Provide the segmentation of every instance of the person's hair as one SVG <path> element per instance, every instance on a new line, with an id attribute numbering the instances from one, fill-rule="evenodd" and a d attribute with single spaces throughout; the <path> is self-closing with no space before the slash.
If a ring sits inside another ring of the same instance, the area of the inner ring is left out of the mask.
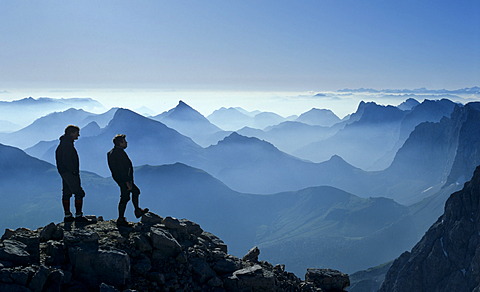
<path id="1" fill-rule="evenodd" d="M 121 142 L 125 140 L 126 136 L 125 134 L 118 134 L 113 138 L 113 142 L 115 146 L 119 145 Z"/>
<path id="2" fill-rule="evenodd" d="M 77 126 L 73 125 L 68 125 L 65 129 L 65 135 L 69 135 L 73 133 L 81 131 L 79 130 L 81 129 Z"/>

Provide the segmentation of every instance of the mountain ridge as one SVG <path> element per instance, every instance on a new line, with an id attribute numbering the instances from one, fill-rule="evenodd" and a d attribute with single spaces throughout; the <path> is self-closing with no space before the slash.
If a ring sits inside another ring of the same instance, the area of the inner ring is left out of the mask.
<path id="1" fill-rule="evenodd" d="M 480 166 L 477 166 L 471 180 L 464 185 L 463 189 L 452 194 L 448 199 L 445 205 L 444 214 L 430 228 L 424 236 L 410 252 L 406 252 L 397 258 L 388 272 L 380 291 L 448 291 L 477 291 L 480 287 L 479 277 L 480 273 L 478 268 L 480 242 L 478 224 L 480 220 Z"/>

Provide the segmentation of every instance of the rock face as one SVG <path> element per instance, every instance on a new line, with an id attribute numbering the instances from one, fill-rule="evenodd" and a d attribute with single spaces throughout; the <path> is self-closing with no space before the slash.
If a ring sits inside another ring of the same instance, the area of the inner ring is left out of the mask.
<path id="1" fill-rule="evenodd" d="M 242 260 L 227 253 L 227 246 L 216 236 L 203 230 L 198 224 L 184 219 L 180 220 L 171 217 L 163 218 L 153 213 L 146 213 L 141 222 L 129 227 L 117 227 L 114 221 L 105 221 L 100 217 L 93 224 L 85 226 L 61 223 L 56 225 L 52 223 L 36 230 L 21 228 L 14 231 L 7 229 L 0 242 L 0 291 L 327 291 L 342 291 L 349 283 L 348 276 L 337 271 L 327 270 L 309 269 L 305 281 L 286 271 L 284 265 L 274 266 L 267 262 L 257 260 L 260 250 L 254 246 Z"/>
<path id="2" fill-rule="evenodd" d="M 406 252 L 396 259 L 389 271 L 382 286 L 379 291 L 386 292 L 417 291 L 469 291 L 480 291 L 480 166 L 475 169 L 474 175 L 470 182 L 467 182 L 462 190 L 452 194 L 446 203 L 444 213 L 428 231 L 418 244 L 410 252 Z"/>

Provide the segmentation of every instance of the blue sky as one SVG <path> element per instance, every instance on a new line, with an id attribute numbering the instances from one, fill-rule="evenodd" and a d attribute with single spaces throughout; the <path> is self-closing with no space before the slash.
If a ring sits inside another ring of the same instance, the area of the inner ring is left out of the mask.
<path id="1" fill-rule="evenodd" d="M 458 88 L 477 85 L 480 74 L 480 1 L 410 1 L 357 1 L 330 0 L 304 1 L 109 1 L 42 1 L 0 0 L 1 67 L 0 72 L 1 87 L 38 87 L 79 88 L 83 87 L 144 88 L 263 90 L 329 90 L 361 87 L 384 88 Z"/>

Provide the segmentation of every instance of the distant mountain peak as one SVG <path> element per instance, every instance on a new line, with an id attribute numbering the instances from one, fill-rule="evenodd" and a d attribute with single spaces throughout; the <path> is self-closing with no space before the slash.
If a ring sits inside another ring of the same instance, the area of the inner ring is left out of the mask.
<path id="1" fill-rule="evenodd" d="M 128 121 L 128 123 L 141 119 L 145 119 L 148 120 L 148 118 L 144 117 L 141 115 L 131 110 L 124 108 L 118 108 L 115 112 L 115 113 L 112 119 L 109 123 L 109 125 L 114 123 L 117 122 L 121 122 L 123 123 Z"/>
<path id="2" fill-rule="evenodd" d="M 402 110 L 407 111 L 407 110 L 411 110 L 415 107 L 420 104 L 420 102 L 413 98 L 409 98 L 403 102 L 399 105 L 397 107 Z"/>
<path id="3" fill-rule="evenodd" d="M 177 106 L 175 107 L 179 109 L 182 108 L 194 109 L 187 104 L 181 100 L 179 100 L 179 102 Z"/>
<path id="4" fill-rule="evenodd" d="M 218 145 L 223 144 L 263 144 L 270 145 L 274 147 L 271 143 L 261 140 L 255 137 L 248 137 L 241 135 L 236 132 L 232 132 L 229 136 L 226 137 L 222 140 L 218 142 Z"/>
<path id="5" fill-rule="evenodd" d="M 343 162 L 347 163 L 346 162 L 341 156 L 334 154 L 336 155 L 334 155 L 328 160 L 331 161 L 336 161 Z"/>
<path id="6" fill-rule="evenodd" d="M 335 154 L 336 155 L 331 156 L 331 157 L 327 162 L 327 163 L 332 164 L 346 166 L 353 168 L 356 168 L 350 164 L 346 161 L 340 156 Z"/>
<path id="7" fill-rule="evenodd" d="M 312 109 L 306 112 L 301 114 L 296 120 L 297 121 L 311 125 L 327 126 L 331 126 L 341 121 L 339 117 L 335 115 L 332 111 L 328 109 L 324 109 L 312 108 Z"/>
<path id="8" fill-rule="evenodd" d="M 180 99 L 178 105 L 174 108 L 155 117 L 154 118 L 162 121 L 166 119 L 181 121 L 199 121 L 206 122 L 207 120 L 203 115 L 193 108 L 186 103 L 181 100 Z"/>

